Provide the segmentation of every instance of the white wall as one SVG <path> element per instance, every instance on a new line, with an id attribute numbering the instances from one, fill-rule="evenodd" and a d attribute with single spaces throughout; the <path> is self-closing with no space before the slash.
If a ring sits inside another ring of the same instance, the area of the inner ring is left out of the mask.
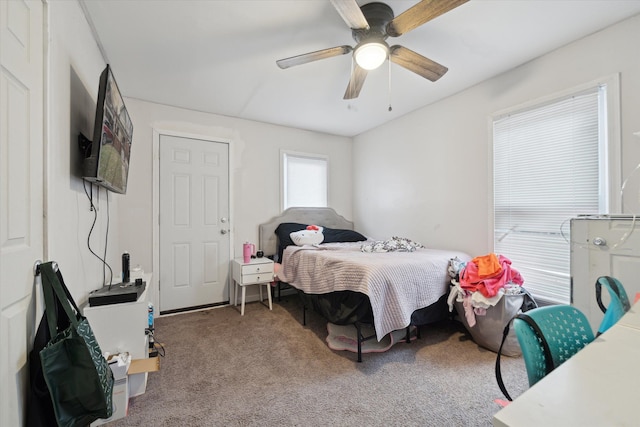
<path id="1" fill-rule="evenodd" d="M 58 262 L 68 287 L 78 304 L 82 304 L 90 291 L 101 286 L 103 282 L 102 263 L 91 254 L 87 247 L 87 239 L 94 216 L 83 188 L 80 172 L 81 157 L 77 144 L 77 136 L 80 131 L 92 140 L 93 122 L 100 74 L 106 65 L 80 7 L 76 1 L 48 2 L 49 16 L 49 72 L 47 110 L 48 132 L 46 144 L 46 181 L 45 186 L 47 194 L 46 206 L 45 257 Z M 116 282 L 120 279 L 118 228 L 120 221 L 117 208 L 120 197 L 110 194 L 110 224 L 107 259 L 114 271 Z M 91 248 L 103 257 L 104 252 L 107 212 L 105 191 L 101 189 L 99 198 L 93 198 L 98 207 L 98 219 L 92 235 Z"/>
<path id="2" fill-rule="evenodd" d="M 134 125 L 134 132 L 127 193 L 120 201 L 119 212 L 121 220 L 119 224 L 121 246 L 130 252 L 132 265 L 140 264 L 145 272 L 160 270 L 157 266 L 152 265 L 153 219 L 153 190 L 157 183 L 153 181 L 153 130 L 178 132 L 213 140 L 229 141 L 231 152 L 231 205 L 234 253 L 241 257 L 241 244 L 245 241 L 258 242 L 258 224 L 266 221 L 280 213 L 280 149 L 328 155 L 329 159 L 329 205 L 348 219 L 352 219 L 352 202 L 351 139 L 223 116 L 182 109 L 129 98 L 124 99 Z M 157 288 L 158 275 L 154 273 L 152 298 L 158 295 Z"/>
<path id="3" fill-rule="evenodd" d="M 431 247 L 453 248 L 465 251 L 474 256 L 492 251 L 491 232 L 491 201 L 492 188 L 490 172 L 491 127 L 489 118 L 495 112 L 580 85 L 614 73 L 620 73 L 621 93 L 622 178 L 630 174 L 640 160 L 640 140 L 632 134 L 640 129 L 640 17 L 639 15 L 581 40 L 577 41 L 503 74 L 354 138 L 354 219 L 359 230 L 367 234 L 387 238 L 393 235 L 406 236 Z M 630 207 L 638 213 L 639 207 Z"/>
<path id="4" fill-rule="evenodd" d="M 130 252 L 132 265 L 140 264 L 146 272 L 157 269 L 152 263 L 152 128 L 193 134 L 230 141 L 235 162 L 231 167 L 235 254 L 239 256 L 241 241 L 258 241 L 258 224 L 280 213 L 279 170 L 279 149 L 325 154 L 330 158 L 330 205 L 347 218 L 352 218 L 351 187 L 351 139 L 182 109 L 124 98 L 134 124 L 134 133 L 127 195 L 109 194 L 109 218 L 105 191 L 101 190 L 94 202 L 98 207 L 98 219 L 91 238 L 91 248 L 102 257 L 104 252 L 108 218 L 107 262 L 111 265 L 116 283 L 120 280 L 121 268 L 120 254 L 126 250 Z M 87 239 L 94 217 L 80 177 L 81 158 L 77 145 L 77 135 L 81 132 L 91 139 L 100 74 L 106 65 L 78 2 L 49 2 L 49 55 L 47 165 L 46 191 L 47 197 L 45 244 L 46 258 L 59 263 L 67 284 L 78 303 L 82 305 L 90 291 L 102 285 L 102 264 L 87 249 Z"/>

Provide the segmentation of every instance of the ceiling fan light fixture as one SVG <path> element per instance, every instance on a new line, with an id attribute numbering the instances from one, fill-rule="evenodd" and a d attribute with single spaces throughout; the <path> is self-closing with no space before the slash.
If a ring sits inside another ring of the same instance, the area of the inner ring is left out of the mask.
<path id="1" fill-rule="evenodd" d="M 386 43 L 377 41 L 364 43 L 357 47 L 354 52 L 354 58 L 358 66 L 366 70 L 374 70 L 383 64 L 387 58 L 389 51 Z"/>

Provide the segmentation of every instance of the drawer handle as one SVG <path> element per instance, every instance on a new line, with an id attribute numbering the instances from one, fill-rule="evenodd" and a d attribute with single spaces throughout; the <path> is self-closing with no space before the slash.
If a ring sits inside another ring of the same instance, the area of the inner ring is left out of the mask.
<path id="1" fill-rule="evenodd" d="M 257 272 L 260 272 L 260 268 L 258 266 L 256 269 Z"/>

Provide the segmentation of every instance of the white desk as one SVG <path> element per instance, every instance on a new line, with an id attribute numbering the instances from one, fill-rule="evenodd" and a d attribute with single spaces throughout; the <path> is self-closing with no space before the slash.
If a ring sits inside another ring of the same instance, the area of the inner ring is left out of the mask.
<path id="1" fill-rule="evenodd" d="M 621 318 L 617 324 L 633 328 L 640 330 L 640 302 L 633 305 L 627 313 Z"/>
<path id="2" fill-rule="evenodd" d="M 640 372 L 637 365 L 640 360 L 640 305 L 636 304 L 618 323 L 520 396 L 493 417 L 493 426 L 540 427 L 538 426 L 640 426 L 639 398 Z"/>

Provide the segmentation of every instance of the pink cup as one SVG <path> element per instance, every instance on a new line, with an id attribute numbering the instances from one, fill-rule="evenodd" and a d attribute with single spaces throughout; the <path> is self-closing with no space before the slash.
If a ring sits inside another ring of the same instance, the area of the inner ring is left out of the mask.
<path id="1" fill-rule="evenodd" d="M 256 246 L 248 242 L 243 244 L 243 259 L 244 263 L 248 263 L 251 261 L 251 257 L 253 254 Z"/>

